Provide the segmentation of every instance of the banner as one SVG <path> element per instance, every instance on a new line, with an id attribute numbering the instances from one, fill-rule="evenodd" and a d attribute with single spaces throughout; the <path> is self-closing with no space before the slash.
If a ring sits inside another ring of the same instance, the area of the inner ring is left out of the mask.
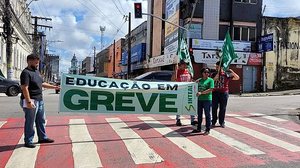
<path id="1" fill-rule="evenodd" d="M 110 113 L 133 114 L 178 114 L 197 115 L 197 99 L 196 95 L 197 89 L 197 84 L 192 82 L 149 82 L 126 80 L 85 76 L 79 75 L 63 74 L 61 84 L 61 91 L 59 108 L 60 112 L 76 112 L 99 113 Z"/>

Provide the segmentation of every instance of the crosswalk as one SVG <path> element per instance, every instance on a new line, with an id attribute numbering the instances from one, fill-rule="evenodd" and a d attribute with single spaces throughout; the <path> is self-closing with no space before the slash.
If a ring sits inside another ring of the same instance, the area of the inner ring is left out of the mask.
<path id="1" fill-rule="evenodd" d="M 122 115 L 66 116 L 48 117 L 47 122 L 48 137 L 49 135 L 57 141 L 52 144 L 37 144 L 36 148 L 31 149 L 23 147 L 23 129 L 22 125 L 23 119 L 0 119 L 0 168 L 5 167 L 10 168 L 59 167 L 157 167 L 229 167 L 256 166 L 267 164 L 271 161 L 287 161 L 300 162 L 300 133 L 293 130 L 300 130 L 300 125 L 274 116 L 270 117 L 258 113 L 250 114 L 236 114 L 232 113 L 227 115 L 226 124 L 226 128 L 217 127 L 211 130 L 209 136 L 202 136 L 201 133 L 195 134 L 191 133 L 195 127 L 189 125 L 190 121 L 188 116 L 182 116 L 181 120 L 184 126 L 180 127 L 175 126 L 174 116 L 162 115 Z M 37 135 L 33 141 L 37 143 Z"/>

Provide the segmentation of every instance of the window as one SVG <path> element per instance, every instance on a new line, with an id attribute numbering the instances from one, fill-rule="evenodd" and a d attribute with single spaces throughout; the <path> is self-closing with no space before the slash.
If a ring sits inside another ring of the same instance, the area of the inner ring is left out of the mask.
<path id="1" fill-rule="evenodd" d="M 256 41 L 256 28 L 254 27 L 234 27 L 234 35 L 233 39 L 235 40 L 242 41 Z"/>
<path id="2" fill-rule="evenodd" d="M 257 2 L 257 0 L 235 0 L 235 2 L 239 3 L 243 3 L 256 4 Z"/>

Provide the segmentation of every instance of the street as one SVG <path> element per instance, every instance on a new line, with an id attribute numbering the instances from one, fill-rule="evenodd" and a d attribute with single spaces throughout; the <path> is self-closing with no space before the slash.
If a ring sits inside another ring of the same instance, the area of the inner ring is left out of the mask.
<path id="1" fill-rule="evenodd" d="M 204 136 L 200 134 L 191 134 L 192 128 L 189 124 L 189 116 L 182 116 L 183 127 L 175 126 L 174 116 L 164 115 L 126 115 L 58 113 L 58 105 L 59 95 L 50 90 L 44 90 L 47 119 L 47 135 L 56 140 L 53 144 L 38 145 L 33 149 L 23 148 L 23 113 L 18 105 L 19 97 L 7 97 L 1 94 L 0 99 L 1 108 L 0 113 L 0 167 L 298 167 L 300 163 L 300 124 L 296 114 L 299 104 L 300 96 L 248 97 L 241 97 L 231 96 L 229 100 L 226 128 L 217 127 L 211 130 L 210 136 Z"/>

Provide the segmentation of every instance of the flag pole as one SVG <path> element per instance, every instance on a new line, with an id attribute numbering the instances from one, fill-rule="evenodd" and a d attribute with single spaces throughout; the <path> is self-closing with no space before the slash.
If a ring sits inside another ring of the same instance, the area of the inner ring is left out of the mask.
<path id="1" fill-rule="evenodd" d="M 220 77 L 221 66 L 222 67 L 223 56 L 220 57 L 218 48 L 217 49 L 216 53 L 218 57 L 219 55 L 220 59 L 220 65 L 219 63 L 218 73 L 217 74 L 219 75 L 218 78 L 219 81 Z"/>

